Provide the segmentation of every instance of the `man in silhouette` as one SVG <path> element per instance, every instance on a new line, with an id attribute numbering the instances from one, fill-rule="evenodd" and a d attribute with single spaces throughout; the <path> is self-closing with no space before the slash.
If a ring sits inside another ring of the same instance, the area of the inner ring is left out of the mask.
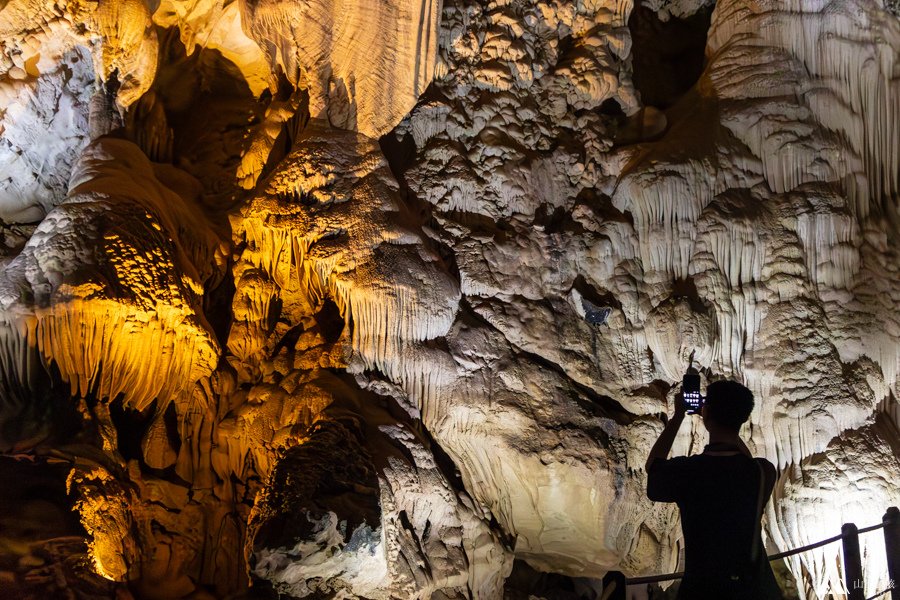
<path id="1" fill-rule="evenodd" d="M 759 525 L 762 511 L 774 487 L 776 473 L 774 465 L 764 458 L 754 459 L 738 433 L 742 424 L 748 420 L 754 404 L 753 394 L 747 388 L 733 381 L 717 381 L 708 386 L 706 400 L 700 413 L 709 435 L 709 443 L 700 455 L 666 459 L 686 412 L 686 407 L 681 393 L 677 394 L 675 412 L 650 452 L 646 465 L 648 475 L 647 494 L 652 501 L 677 503 L 680 510 L 685 549 L 685 568 L 677 598 L 681 600 L 778 600 L 781 596 L 761 541 Z"/>

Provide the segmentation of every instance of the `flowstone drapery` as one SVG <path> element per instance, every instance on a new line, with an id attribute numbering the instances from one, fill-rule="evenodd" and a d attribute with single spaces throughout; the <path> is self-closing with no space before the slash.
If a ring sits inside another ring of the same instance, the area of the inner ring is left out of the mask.
<path id="1" fill-rule="evenodd" d="M 47 3 L 11 0 L 0 7 L 0 233 L 0 473 L 17 526 L 0 531 L 0 582 L 18 596 L 181 598 L 331 597 L 352 598 L 492 598 L 545 595 L 538 575 L 564 597 L 596 597 L 609 570 L 639 575 L 676 570 L 681 542 L 676 509 L 647 501 L 643 465 L 691 353 L 708 379 L 731 376 L 749 385 L 758 402 L 744 434 L 752 450 L 776 463 L 780 474 L 763 526 L 770 553 L 835 535 L 843 522 L 876 523 L 887 506 L 900 505 L 898 201 L 900 197 L 900 25 L 894 4 L 881 0 L 577 2 L 565 0 L 205 1 Z M 844 576 L 830 545 L 787 562 L 799 598 L 825 598 Z M 863 538 L 867 596 L 887 587 L 883 548 L 875 538 Z M 694 420 L 675 444 L 683 454 L 703 447 L 702 425 Z"/>

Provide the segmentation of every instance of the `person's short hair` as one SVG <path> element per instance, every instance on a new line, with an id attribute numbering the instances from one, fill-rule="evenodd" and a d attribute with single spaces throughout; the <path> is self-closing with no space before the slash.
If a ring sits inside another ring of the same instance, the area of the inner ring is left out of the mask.
<path id="1" fill-rule="evenodd" d="M 741 425 L 748 420 L 754 406 L 754 398 L 752 392 L 747 388 L 739 383 L 729 380 L 721 380 L 708 384 L 705 401 L 706 409 L 706 417 L 723 427 L 736 432 L 740 430 Z"/>

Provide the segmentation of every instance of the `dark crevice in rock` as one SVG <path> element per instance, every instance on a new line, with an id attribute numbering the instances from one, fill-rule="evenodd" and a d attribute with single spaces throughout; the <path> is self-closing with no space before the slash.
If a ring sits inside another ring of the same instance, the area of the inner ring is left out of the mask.
<path id="1" fill-rule="evenodd" d="M 555 373 L 572 387 L 572 397 L 585 412 L 592 416 L 609 419 L 621 425 L 631 424 L 635 417 L 617 401 L 571 379 L 562 367 L 539 355 L 524 349 L 510 341 L 504 335 L 504 338 L 513 350 L 517 358 L 524 358 L 547 370 Z M 461 301 L 460 317 L 480 324 L 485 327 L 503 334 L 474 310 L 467 298 L 463 297 Z"/>
<path id="2" fill-rule="evenodd" d="M 126 407 L 121 397 L 110 403 L 109 408 L 109 414 L 117 436 L 117 451 L 125 461 L 142 459 L 141 442 L 149 426 L 156 409 L 156 402 L 142 412 Z"/>
<path id="3" fill-rule="evenodd" d="M 536 570 L 525 561 L 517 558 L 513 564 L 513 569 L 506 581 L 504 592 L 504 600 L 521 600 L 533 598 L 539 598 L 543 600 L 598 600 L 601 596 L 602 586 L 600 580 L 577 577 L 569 577 L 561 574 L 540 572 Z"/>
<path id="4" fill-rule="evenodd" d="M 900 0 L 884 0 L 884 6 L 886 10 L 895 16 L 900 17 Z"/>
<path id="5" fill-rule="evenodd" d="M 633 421 L 634 415 L 625 409 L 619 402 L 612 398 L 598 393 L 589 387 L 572 380 L 562 367 L 539 355 L 522 349 L 516 345 L 512 344 L 515 349 L 517 357 L 524 357 L 549 371 L 555 372 L 571 386 L 572 397 L 582 409 L 591 416 L 601 418 L 610 419 L 620 425 L 628 425 Z"/>
<path id="6" fill-rule="evenodd" d="M 236 185 L 235 175 L 243 155 L 248 149 L 253 137 L 245 134 L 247 128 L 261 123 L 272 95 L 266 91 L 258 99 L 254 96 L 238 67 L 215 49 L 199 47 L 188 56 L 178 29 L 156 27 L 160 43 L 159 67 L 152 87 L 146 94 L 145 115 L 136 114 L 128 120 L 138 127 L 135 133 L 146 143 L 138 143 L 151 159 L 170 162 L 199 180 L 203 187 L 203 200 L 214 219 L 215 213 L 243 201 L 247 193 Z M 272 151 L 269 161 L 280 161 L 286 152 Z M 139 109 L 144 98 L 130 110 Z M 169 139 L 164 136 L 163 124 L 168 131 Z M 163 111 L 163 119 L 155 115 Z"/>
<path id="7" fill-rule="evenodd" d="M 569 233 L 582 236 L 585 232 L 584 226 L 580 223 L 572 218 L 571 213 L 572 212 L 561 206 L 554 207 L 547 204 L 542 204 L 535 212 L 533 226 L 538 227 L 542 227 L 546 234 Z"/>
<path id="8" fill-rule="evenodd" d="M 697 290 L 695 281 L 690 278 L 686 279 L 675 279 L 672 283 L 672 297 L 678 299 L 686 299 L 692 310 L 696 314 L 705 314 L 709 309 Z"/>
<path id="9" fill-rule="evenodd" d="M 622 310 L 621 302 L 615 298 L 613 294 L 607 291 L 599 291 L 585 279 L 582 275 L 578 275 L 573 283 L 573 288 L 585 299 L 594 305 L 600 307 L 608 307 Z"/>
<path id="10" fill-rule="evenodd" d="M 341 523 L 338 528 L 346 541 L 358 526 L 364 523 L 375 530 L 380 524 L 379 487 L 377 475 L 368 452 L 359 442 L 361 433 L 345 422 L 321 421 L 309 429 L 307 442 L 287 450 L 276 466 L 267 486 L 266 495 L 259 508 L 261 523 L 252 539 L 255 550 L 266 548 L 293 547 L 298 540 L 314 539 L 316 528 L 325 524 L 319 521 L 333 511 Z"/>
<path id="11" fill-rule="evenodd" d="M 30 460 L 20 460 L 7 456 L 0 456 L 0 488 L 3 492 L 0 496 L 0 530 L 5 539 L 13 538 L 24 542 L 70 535 L 81 536 L 85 533 L 76 515 L 72 510 L 72 501 L 66 490 L 66 480 L 71 467 L 66 463 L 50 462 L 43 458 L 34 458 Z"/>
<path id="12" fill-rule="evenodd" d="M 86 534 L 73 509 L 73 499 L 67 494 L 66 483 L 71 467 L 68 463 L 33 456 L 26 460 L 0 455 L 0 545 L 5 549 L 0 554 L 0 584 L 4 598 L 116 598 L 115 588 L 124 586 L 108 581 L 92 573 L 85 540 Z"/>
<path id="13" fill-rule="evenodd" d="M 414 141 L 412 135 L 408 133 L 399 138 L 393 130 L 379 139 L 379 145 L 395 177 L 399 181 L 403 181 L 405 172 L 414 164 L 417 153 L 417 149 Z"/>
<path id="14" fill-rule="evenodd" d="M 602 102 L 598 110 L 599 113 L 606 116 L 610 116 L 619 119 L 625 116 L 624 111 L 619 101 L 614 98 L 608 98 Z"/>
<path id="15" fill-rule="evenodd" d="M 520 234 L 509 221 L 497 220 L 483 214 L 458 210 L 439 212 L 439 219 L 458 224 L 469 230 L 470 236 L 475 239 L 489 237 L 497 244 L 502 244 Z M 440 227 L 439 223 L 435 226 Z"/>
<path id="16" fill-rule="evenodd" d="M 232 270 L 231 261 L 229 261 L 225 277 L 211 288 L 207 288 L 203 297 L 203 312 L 220 347 L 224 347 L 227 340 L 233 317 L 232 306 L 236 289 L 234 279 L 231 275 Z"/>
<path id="17" fill-rule="evenodd" d="M 19 253 L 30 238 L 38 224 L 37 223 L 29 224 L 7 223 L 0 219 L 0 266 L 4 266 L 5 259 L 10 259 Z"/>
<path id="18" fill-rule="evenodd" d="M 37 348 L 29 346 L 22 352 L 31 354 L 22 358 L 24 364 L 29 362 L 38 368 L 32 368 L 30 374 L 6 371 L 7 363 L 0 363 L 0 452 L 29 452 L 39 446 L 50 446 L 70 441 L 83 430 L 84 420 L 78 409 L 78 401 L 71 397 L 70 385 L 64 382 L 56 364 L 42 366 L 43 361 Z"/>
<path id="19" fill-rule="evenodd" d="M 432 204 L 418 198 L 406 182 L 405 173 L 415 162 L 418 152 L 411 134 L 406 134 L 399 139 L 395 130 L 386 134 L 379 139 L 379 145 L 391 171 L 399 185 L 401 198 L 408 209 L 413 222 L 408 225 L 417 230 L 421 229 L 443 262 L 447 271 L 458 282 L 460 278 L 459 270 L 454 250 L 443 241 L 440 232 L 442 228 L 434 217 Z"/>
<path id="20" fill-rule="evenodd" d="M 696 13 L 684 19 L 672 18 L 663 22 L 655 11 L 638 4 L 632 11 L 628 24 L 632 38 L 632 53 L 633 83 L 640 93 L 643 105 L 664 108 L 671 106 L 696 83 L 705 66 L 705 51 L 707 35 L 710 25 L 713 6 L 702 8 Z"/>
<path id="21" fill-rule="evenodd" d="M 453 489 L 459 494 L 462 493 L 468 495 L 459 469 L 451 457 L 432 436 L 430 431 L 419 420 L 414 423 L 422 425 L 416 429 L 428 442 L 436 464 Z"/>
<path id="22" fill-rule="evenodd" d="M 281 129 L 272 147 L 257 182 L 262 182 L 275 171 L 278 166 L 292 150 L 297 140 L 302 134 L 310 120 L 308 101 L 308 95 L 303 94 L 300 105 L 292 117 L 282 124 Z M 278 88 L 274 96 L 266 89 L 260 99 L 279 102 L 288 102 L 294 92 L 292 87 L 279 68 L 278 73 Z"/>
<path id="23" fill-rule="evenodd" d="M 607 195 L 600 192 L 593 188 L 585 188 L 579 192 L 576 198 L 576 205 L 582 205 L 588 208 L 596 218 L 595 222 L 599 224 L 607 222 L 627 223 L 634 228 L 633 214 L 623 212 L 614 205 L 611 198 Z"/>
<path id="24" fill-rule="evenodd" d="M 283 349 L 287 349 L 289 353 L 294 349 L 300 337 L 305 331 L 305 327 L 302 323 L 289 329 L 275 345 L 271 353 L 272 357 L 276 355 Z"/>
<path id="25" fill-rule="evenodd" d="M 178 415 L 175 402 L 167 406 L 163 415 L 163 419 L 165 426 L 166 436 L 170 445 L 176 454 L 180 451 L 182 440 L 178 431 Z"/>

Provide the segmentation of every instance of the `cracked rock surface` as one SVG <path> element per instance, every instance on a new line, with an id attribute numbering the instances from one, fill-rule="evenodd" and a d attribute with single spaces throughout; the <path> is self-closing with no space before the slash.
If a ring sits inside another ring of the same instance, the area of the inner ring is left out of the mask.
<path id="1" fill-rule="evenodd" d="M 9 1 L 0 6 L 0 473 L 8 522 L 0 530 L 0 586 L 24 597 L 172 599 L 347 598 L 600 598 L 607 571 L 634 576 L 676 571 L 682 544 L 676 508 L 647 501 L 643 466 L 691 354 L 707 380 L 735 377 L 755 392 L 756 406 L 742 434 L 753 452 L 776 463 L 780 474 L 762 526 L 770 554 L 833 536 L 845 522 L 875 525 L 887 507 L 900 505 L 900 319 L 900 220 L 900 26 L 896 4 L 885 0 L 781 1 L 363 0 L 107 0 L 80 2 Z M 844 579 L 837 549 L 828 545 L 784 563 L 789 598 L 822 599 Z M 888 586 L 883 544 L 862 537 L 867 597 Z M 702 425 L 694 419 L 679 433 L 674 453 L 699 452 L 706 440 Z"/>

